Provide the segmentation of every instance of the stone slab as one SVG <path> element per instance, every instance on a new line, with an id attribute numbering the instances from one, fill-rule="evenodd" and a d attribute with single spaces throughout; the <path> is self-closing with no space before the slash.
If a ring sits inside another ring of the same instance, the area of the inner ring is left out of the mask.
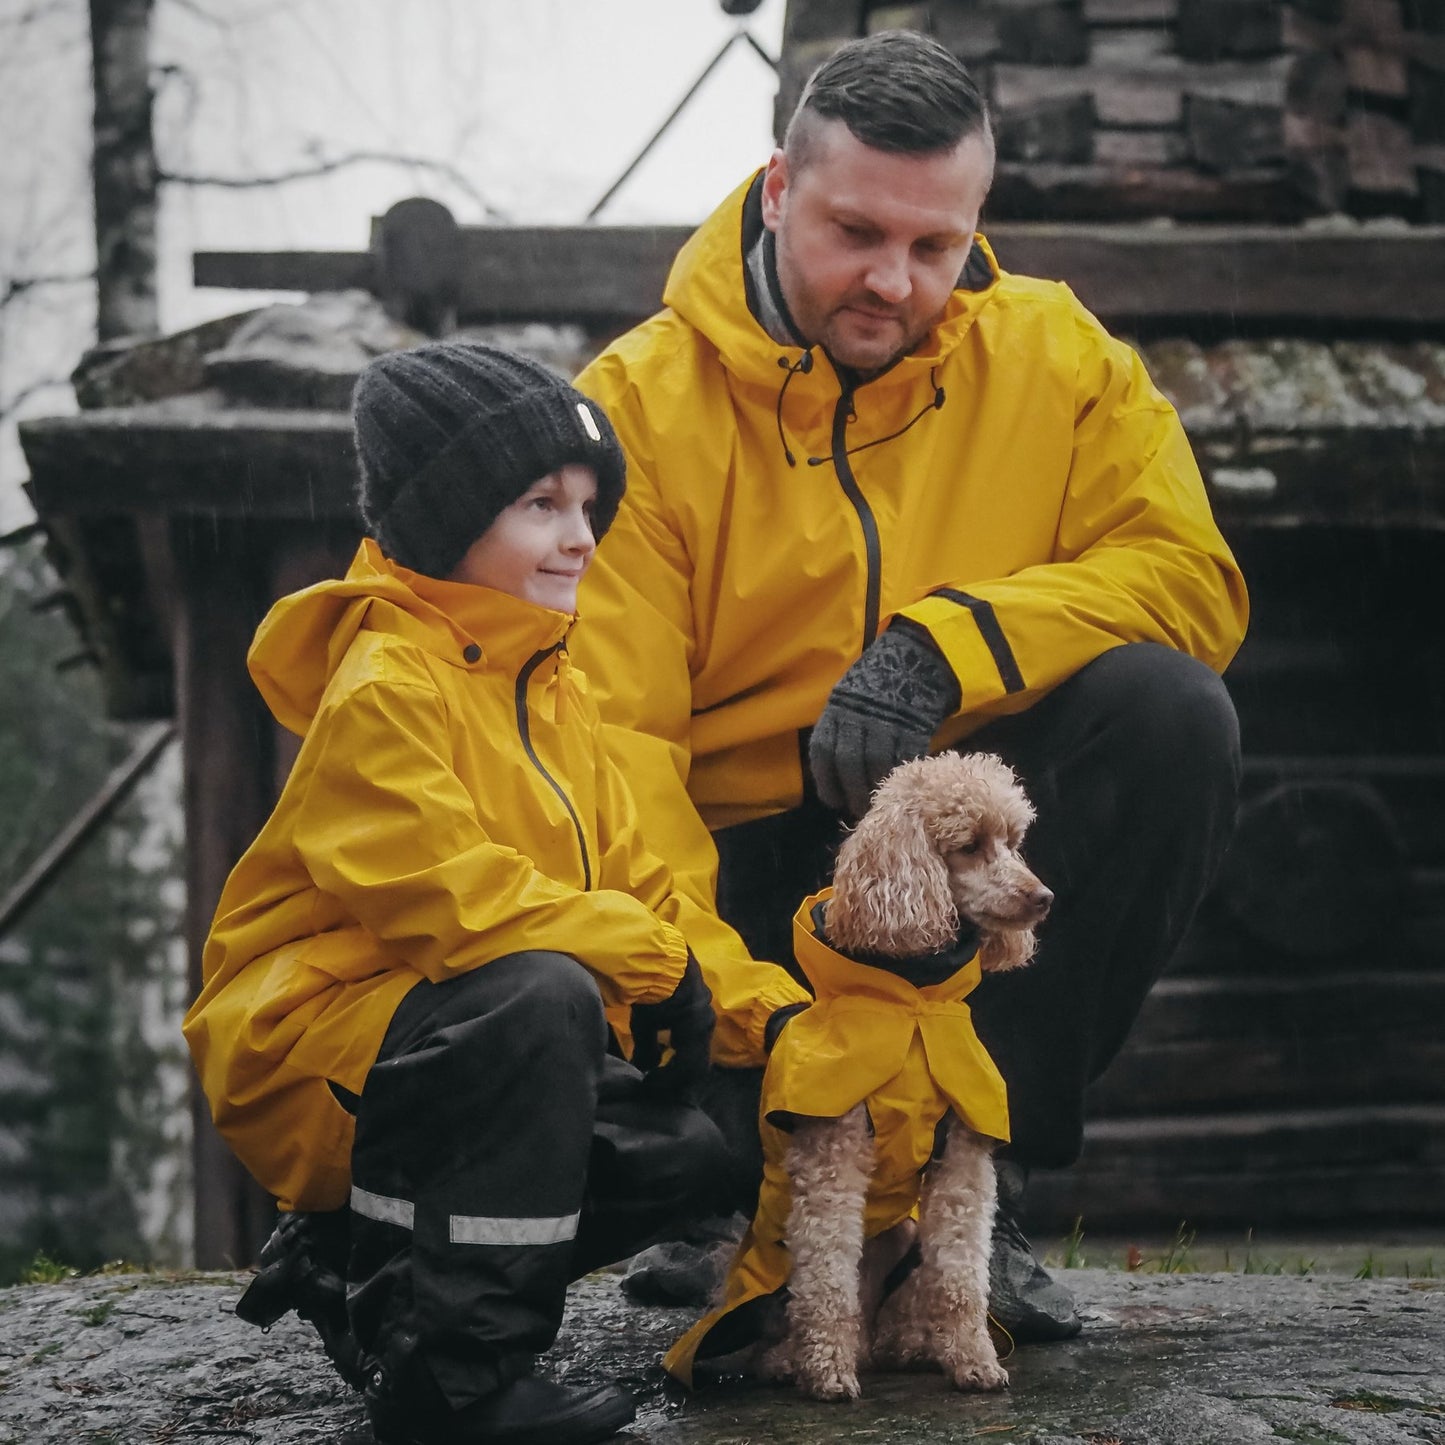
<path id="1" fill-rule="evenodd" d="M 863 1401 L 843 1406 L 810 1403 L 784 1388 L 735 1383 L 685 1398 L 664 1382 L 656 1360 L 693 1313 L 636 1308 L 621 1297 L 615 1275 L 594 1275 L 573 1288 L 563 1331 L 545 1366 L 577 1382 L 616 1379 L 639 1393 L 639 1422 L 620 1439 L 655 1445 L 820 1445 L 824 1442 L 917 1445 L 983 1440 L 1018 1445 L 1227 1445 L 1283 1440 L 1315 1445 L 1437 1445 L 1445 1441 L 1445 1282 L 1217 1274 L 1143 1274 L 1085 1269 L 1064 1274 L 1085 1309 L 1086 1331 L 1068 1344 L 1019 1348 L 1008 1361 L 1011 1390 L 991 1396 L 957 1394 L 935 1376 L 867 1376 Z M 245 1276 L 116 1276 L 0 1290 L 0 1445 L 45 1441 L 156 1442 L 208 1437 L 275 1445 L 366 1445 L 370 1438 L 359 1403 L 332 1375 L 313 1336 L 291 1316 L 264 1335 L 231 1314 Z"/>

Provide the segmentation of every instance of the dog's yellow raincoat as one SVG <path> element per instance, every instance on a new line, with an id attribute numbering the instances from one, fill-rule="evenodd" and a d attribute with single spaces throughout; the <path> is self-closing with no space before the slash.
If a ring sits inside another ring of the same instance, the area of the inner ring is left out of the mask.
<path id="1" fill-rule="evenodd" d="M 937 1126 L 950 1108 L 973 1132 L 1005 1142 L 1009 1137 L 1006 1085 L 975 1031 L 966 997 L 981 981 L 980 961 L 976 952 L 940 983 L 918 987 L 896 974 L 844 957 L 818 936 L 814 909 L 832 895 L 829 889 L 804 901 L 793 921 L 796 959 L 816 990 L 816 1001 L 784 1027 L 766 1067 L 760 1109 L 760 1127 L 765 1157 L 764 1178 L 756 1215 L 729 1270 L 723 1305 L 699 1321 L 664 1357 L 667 1371 L 689 1386 L 695 1360 L 731 1353 L 754 1338 L 755 1312 L 740 1308 L 777 1292 L 788 1280 L 792 1265 L 784 1241 L 792 1195 L 785 1167 L 790 1129 L 803 1120 L 840 1118 L 861 1102 L 866 1105 L 874 1136 L 875 1164 L 865 1207 L 864 1236 L 870 1239 L 910 1216 L 918 1203 L 922 1172 L 934 1151 Z"/>

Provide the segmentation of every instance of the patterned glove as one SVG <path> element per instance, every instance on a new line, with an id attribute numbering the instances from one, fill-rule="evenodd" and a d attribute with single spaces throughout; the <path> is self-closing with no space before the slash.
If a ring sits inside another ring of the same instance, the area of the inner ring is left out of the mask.
<path id="1" fill-rule="evenodd" d="M 856 820 L 866 811 L 874 788 L 896 765 L 928 753 L 934 731 L 961 706 L 961 692 L 952 671 L 931 640 L 919 630 L 896 623 L 875 639 L 835 686 L 810 738 L 809 761 L 820 798 L 828 806 Z"/>
<path id="2" fill-rule="evenodd" d="M 711 996 L 695 957 L 689 950 L 685 972 L 671 996 L 657 1003 L 633 1005 L 629 1021 L 634 1042 L 632 1063 L 647 1076 L 648 1082 L 663 1091 L 680 1095 L 689 1094 L 708 1075 L 710 1044 L 715 1022 Z M 669 1032 L 673 1056 L 665 1066 L 658 1068 L 662 1050 L 660 1033 Z"/>

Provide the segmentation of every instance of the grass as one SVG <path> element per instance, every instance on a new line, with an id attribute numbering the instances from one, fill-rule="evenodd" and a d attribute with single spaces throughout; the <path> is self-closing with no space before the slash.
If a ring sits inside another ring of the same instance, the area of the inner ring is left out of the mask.
<path id="1" fill-rule="evenodd" d="M 82 1312 L 79 1317 L 84 1325 L 91 1327 L 102 1325 L 109 1319 L 116 1306 L 114 1300 L 101 1300 Z"/>
<path id="2" fill-rule="evenodd" d="M 1360 1280 L 1390 1278 L 1407 1279 L 1414 1288 L 1429 1289 L 1443 1276 L 1445 1260 L 1437 1237 L 1423 1243 L 1325 1242 L 1310 1240 L 1304 1249 L 1284 1243 L 1268 1249 L 1261 1247 L 1252 1229 L 1245 1231 L 1243 1248 L 1235 1241 L 1222 1240 L 1218 1234 L 1202 1239 L 1195 1227 L 1181 1220 L 1165 1241 L 1091 1238 L 1087 1259 L 1083 1246 L 1085 1235 L 1083 1218 L 1077 1216 L 1069 1233 L 1043 1256 L 1046 1266 L 1065 1269 L 1091 1267 L 1143 1273 L 1179 1273 L 1216 1272 L 1251 1275 L 1352 1277 Z"/>
<path id="3" fill-rule="evenodd" d="M 78 1277 L 79 1270 L 52 1259 L 43 1252 L 37 1254 L 28 1266 L 21 1270 L 18 1281 L 21 1284 L 47 1284 L 60 1283 Z"/>

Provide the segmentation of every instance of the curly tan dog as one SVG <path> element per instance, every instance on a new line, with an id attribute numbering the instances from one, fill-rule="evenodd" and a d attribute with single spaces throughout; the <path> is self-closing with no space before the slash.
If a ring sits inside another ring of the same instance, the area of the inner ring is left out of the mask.
<path id="1" fill-rule="evenodd" d="M 991 1140 L 971 1130 L 954 1107 L 945 1111 L 937 1127 L 938 1146 L 923 1173 L 916 1230 L 921 1262 L 879 1309 L 883 1266 L 869 1268 L 865 1232 L 871 1190 L 883 1184 L 881 1132 L 871 1114 L 882 1111 L 886 1090 L 855 1105 L 839 1118 L 799 1120 L 793 1128 L 785 1165 L 792 1192 L 784 1239 L 791 1260 L 786 1337 L 763 1357 L 762 1374 L 793 1380 L 804 1394 L 817 1399 L 856 1399 L 860 1362 L 879 1368 L 940 1368 L 958 1389 L 999 1389 L 1008 1383 L 987 1330 L 990 1243 L 996 1199 Z M 977 930 L 978 962 L 984 972 L 1027 964 L 1035 948 L 1034 928 L 1046 915 L 1053 896 L 1025 864 L 1019 850 L 1034 812 L 1011 770 L 994 755 L 946 753 L 901 765 L 879 785 L 867 814 L 841 847 L 824 919 L 828 946 L 851 959 L 910 979 L 919 961 L 947 952 L 970 923 Z M 896 1255 L 913 1231 L 907 1219 L 889 1229 Z M 887 1251 L 883 1236 L 868 1242 Z"/>

